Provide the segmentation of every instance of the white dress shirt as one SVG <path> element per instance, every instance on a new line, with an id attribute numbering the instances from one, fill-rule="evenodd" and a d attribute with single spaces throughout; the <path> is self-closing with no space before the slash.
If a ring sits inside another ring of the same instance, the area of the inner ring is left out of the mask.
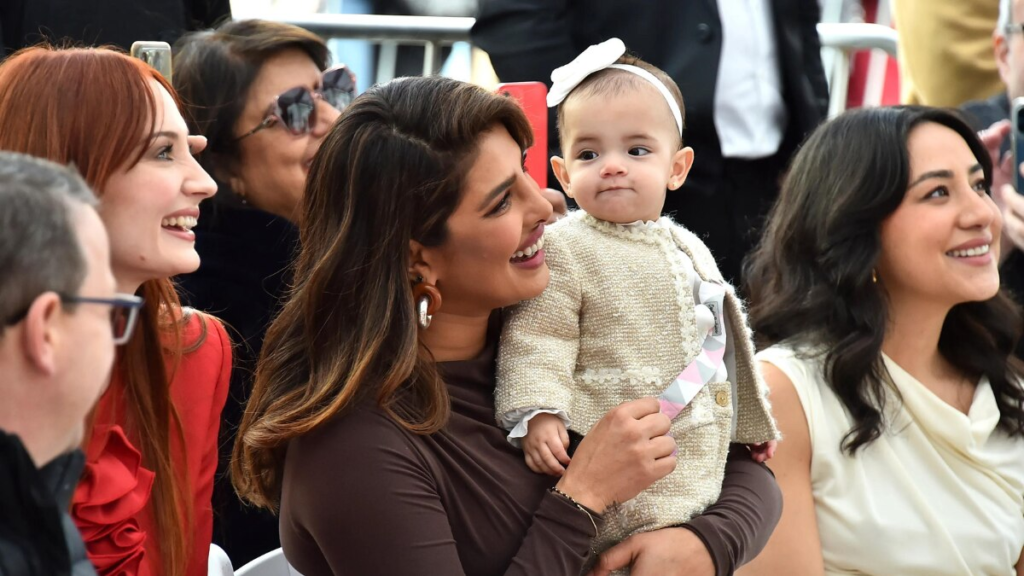
<path id="1" fill-rule="evenodd" d="M 719 0 L 718 6 L 723 35 L 714 102 L 714 119 L 723 157 L 749 159 L 765 158 L 777 152 L 783 138 L 787 120 L 787 111 L 783 100 L 780 70 L 776 47 L 770 0 Z"/>

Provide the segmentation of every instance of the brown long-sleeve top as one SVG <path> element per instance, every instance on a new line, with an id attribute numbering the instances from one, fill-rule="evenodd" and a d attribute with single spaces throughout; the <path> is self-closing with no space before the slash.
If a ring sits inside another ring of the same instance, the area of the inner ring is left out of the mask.
<path id="1" fill-rule="evenodd" d="M 451 392 L 451 420 L 443 431 L 423 437 L 403 430 L 372 404 L 363 404 L 289 444 L 286 457 L 281 506 L 281 540 L 288 561 L 305 576 L 371 576 L 418 575 L 441 576 L 577 576 L 588 555 L 594 528 L 586 514 L 548 490 L 557 479 L 529 471 L 520 450 L 507 443 L 504 430 L 496 425 L 493 403 L 496 342 L 492 341 L 476 359 L 439 364 Z M 684 526 L 697 534 L 710 550 L 718 575 L 726 575 L 761 551 L 781 514 L 781 494 L 768 468 L 753 462 L 744 447 L 737 446 L 730 454 L 720 500 Z"/>

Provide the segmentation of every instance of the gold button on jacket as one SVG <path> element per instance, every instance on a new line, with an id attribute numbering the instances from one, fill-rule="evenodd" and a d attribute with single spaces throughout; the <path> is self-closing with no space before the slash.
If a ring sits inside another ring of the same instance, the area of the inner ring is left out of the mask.
<path id="1" fill-rule="evenodd" d="M 724 391 L 719 391 L 715 397 L 716 402 L 719 406 L 724 407 L 728 405 L 729 399 L 729 394 Z"/>

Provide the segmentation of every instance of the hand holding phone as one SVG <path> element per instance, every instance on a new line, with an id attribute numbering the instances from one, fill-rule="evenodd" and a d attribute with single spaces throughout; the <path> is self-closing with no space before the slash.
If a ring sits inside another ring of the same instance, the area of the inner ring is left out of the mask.
<path id="1" fill-rule="evenodd" d="M 1024 194 L 1024 178 L 1021 174 L 1020 166 L 1024 159 L 1024 97 L 1018 97 L 1013 100 L 1011 110 L 1011 141 L 1012 167 L 1013 175 L 1012 182 L 1018 194 Z"/>
<path id="2" fill-rule="evenodd" d="M 526 167 L 529 174 L 542 189 L 547 187 L 548 141 L 548 110 L 546 102 L 547 86 L 540 82 L 501 83 L 497 88 L 498 93 L 509 95 L 517 100 L 525 113 L 533 131 L 534 143 L 528 150 L 526 156 Z"/>
<path id="3" fill-rule="evenodd" d="M 172 54 L 170 44 L 160 41 L 137 41 L 132 44 L 130 51 L 131 56 L 142 60 L 158 71 L 170 83 L 172 79 Z"/>

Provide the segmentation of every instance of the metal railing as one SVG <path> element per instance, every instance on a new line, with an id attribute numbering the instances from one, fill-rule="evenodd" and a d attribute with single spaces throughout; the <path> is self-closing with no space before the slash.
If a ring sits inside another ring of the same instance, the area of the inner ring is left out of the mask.
<path id="1" fill-rule="evenodd" d="M 859 23 L 819 23 L 817 27 L 822 46 L 851 51 L 867 49 L 879 49 L 883 50 L 893 57 L 897 56 L 898 37 L 896 31 L 889 27 L 877 24 Z"/>
<path id="2" fill-rule="evenodd" d="M 851 69 L 851 57 L 854 52 L 867 49 L 881 50 L 893 57 L 897 57 L 898 39 L 895 29 L 877 24 L 855 23 L 819 23 L 817 27 L 822 46 L 822 55 L 824 67 L 829 86 L 829 104 L 828 117 L 834 117 L 846 109 Z"/>
<path id="3" fill-rule="evenodd" d="M 424 45 L 423 75 L 437 74 L 442 68 L 441 47 L 462 41 L 470 42 L 469 31 L 475 22 L 475 18 L 454 17 L 400 16 L 384 15 L 320 14 L 311 16 L 287 18 L 280 21 L 305 28 L 327 39 L 334 38 L 359 39 L 383 43 Z"/>
<path id="4" fill-rule="evenodd" d="M 280 21 L 305 28 L 325 38 L 361 39 L 390 44 L 415 44 L 425 46 L 423 69 L 425 75 L 438 73 L 442 68 L 441 47 L 458 42 L 470 42 L 470 31 L 475 18 L 375 15 L 319 14 L 307 16 L 287 18 Z M 820 23 L 817 27 L 823 50 L 823 57 L 830 84 L 830 116 L 845 108 L 850 68 L 850 55 L 855 51 L 867 49 L 880 49 L 893 56 L 897 53 L 897 35 L 892 28 L 875 24 L 846 23 Z M 383 64 L 385 68 L 394 69 L 392 62 Z M 388 53 L 393 59 L 394 49 Z"/>

